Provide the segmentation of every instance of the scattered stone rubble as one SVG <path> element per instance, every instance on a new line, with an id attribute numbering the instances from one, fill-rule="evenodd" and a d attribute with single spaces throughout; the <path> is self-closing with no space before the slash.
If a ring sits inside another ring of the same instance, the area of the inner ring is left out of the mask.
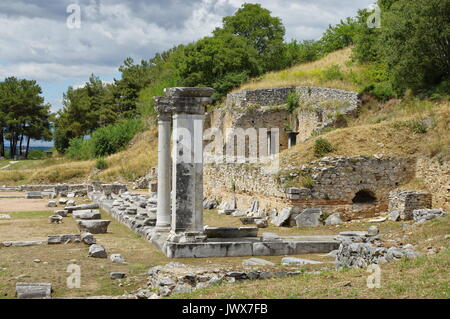
<path id="1" fill-rule="evenodd" d="M 105 207 L 114 218 L 128 226 L 130 229 L 150 240 L 152 232 L 156 223 L 156 216 L 157 202 L 155 198 L 149 198 L 143 195 L 130 193 L 131 192 L 127 192 L 117 195 L 112 203 L 111 207 Z M 106 196 L 101 193 L 90 193 L 91 200 L 104 203 L 102 200 Z"/>
<path id="2" fill-rule="evenodd" d="M 415 224 L 420 224 L 426 221 L 446 215 L 448 215 L 449 214 L 441 209 L 419 209 L 413 211 L 413 219 L 415 222 Z"/>
<path id="3" fill-rule="evenodd" d="M 342 232 L 335 239 L 342 241 L 336 254 L 335 264 L 337 269 L 348 268 L 365 268 L 372 264 L 382 264 L 405 257 L 409 259 L 412 259 L 420 256 L 420 254 L 414 250 L 411 245 L 406 245 L 403 247 L 392 247 L 388 248 L 384 247 L 383 243 L 380 239 L 379 231 L 376 226 L 371 226 L 368 232 L 359 232 L 355 231 L 349 232 Z"/>
<path id="4" fill-rule="evenodd" d="M 222 283 L 233 283 L 237 281 L 249 280 L 266 279 L 279 277 L 294 276 L 303 274 L 305 272 L 298 271 L 267 269 L 236 270 L 223 268 L 201 267 L 188 266 L 177 262 L 172 262 L 166 265 L 150 268 L 148 272 L 149 277 L 148 284 L 149 291 L 156 291 L 158 295 L 163 297 L 168 296 L 174 293 L 184 293 Z M 256 258 L 250 258 L 246 264 L 250 266 L 270 267 L 274 265 L 272 262 L 262 261 Z M 148 293 L 148 299 L 150 296 L 157 297 Z"/>

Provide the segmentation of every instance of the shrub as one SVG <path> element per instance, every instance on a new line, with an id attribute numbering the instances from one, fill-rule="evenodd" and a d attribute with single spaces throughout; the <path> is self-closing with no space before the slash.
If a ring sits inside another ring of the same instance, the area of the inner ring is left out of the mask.
<path id="1" fill-rule="evenodd" d="M 307 175 L 302 177 L 302 186 L 306 188 L 310 188 L 310 189 L 314 187 L 315 183 L 314 179 L 309 175 Z"/>
<path id="2" fill-rule="evenodd" d="M 77 138 L 70 140 L 69 145 L 69 146 L 66 151 L 65 154 L 68 158 L 75 160 L 87 160 L 92 158 L 92 151 L 93 147 L 92 142 L 91 140 L 85 140 L 82 138 Z"/>
<path id="3" fill-rule="evenodd" d="M 383 101 L 387 101 L 392 98 L 396 97 L 396 94 L 393 88 L 391 83 L 387 82 L 382 82 L 380 83 L 372 83 L 366 86 L 360 93 L 368 93 L 377 98 L 378 100 Z"/>
<path id="4" fill-rule="evenodd" d="M 28 158 L 33 159 L 40 159 L 44 158 L 45 154 L 45 153 L 40 150 L 36 149 L 34 149 L 30 151 L 28 155 Z"/>
<path id="5" fill-rule="evenodd" d="M 299 104 L 299 94 L 296 92 L 289 92 L 287 98 L 287 110 L 291 113 L 293 113 L 296 108 L 298 108 Z"/>
<path id="6" fill-rule="evenodd" d="M 423 134 L 427 133 L 428 129 L 427 125 L 422 121 L 410 121 L 409 123 L 408 121 L 408 126 L 413 133 L 422 134 Z"/>
<path id="7" fill-rule="evenodd" d="M 323 138 L 320 138 L 316 139 L 314 147 L 314 155 L 317 157 L 322 157 L 325 155 L 334 151 L 334 149 L 330 142 L 327 140 Z"/>
<path id="8" fill-rule="evenodd" d="M 95 167 L 100 170 L 104 170 L 104 169 L 108 168 L 108 164 L 106 160 L 104 158 L 101 158 L 97 159 Z"/>
<path id="9" fill-rule="evenodd" d="M 69 148 L 66 150 L 66 154 L 69 158 L 77 160 L 85 160 L 104 157 L 123 150 L 136 134 L 144 128 L 143 120 L 139 119 L 130 119 L 118 123 L 109 125 L 99 129 L 94 132 L 89 139 L 85 140 L 81 138 L 73 139 L 70 142 Z"/>
<path id="10" fill-rule="evenodd" d="M 344 78 L 344 76 L 341 70 L 339 65 L 335 64 L 333 64 L 328 68 L 323 71 L 321 75 L 321 79 L 324 83 L 326 81 L 339 80 L 343 80 Z"/>

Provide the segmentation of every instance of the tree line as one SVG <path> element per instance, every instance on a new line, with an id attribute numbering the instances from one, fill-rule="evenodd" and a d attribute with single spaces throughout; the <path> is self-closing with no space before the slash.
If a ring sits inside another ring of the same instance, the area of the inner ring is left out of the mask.
<path id="1" fill-rule="evenodd" d="M 448 96 L 450 91 L 449 64 L 450 0 L 378 0 L 381 11 L 381 28 L 370 28 L 367 23 L 370 14 L 369 10 L 359 10 L 355 17 L 349 17 L 328 28 L 319 40 L 285 41 L 285 28 L 280 18 L 272 16 L 271 12 L 257 4 L 246 3 L 232 16 L 223 18 L 222 26 L 214 30 L 211 35 L 186 45 L 180 45 L 162 53 L 156 54 L 153 58 L 136 63 L 128 57 L 119 69 L 122 77 L 111 84 L 104 84 L 94 74 L 82 88 L 69 88 L 64 95 L 64 107 L 59 113 L 55 123 L 55 143 L 58 150 L 64 152 L 71 140 L 92 134 L 96 129 L 131 118 L 155 116 L 152 96 L 162 95 L 164 87 L 179 86 L 207 86 L 216 89 L 215 99 L 219 100 L 229 92 L 250 79 L 257 78 L 265 73 L 283 69 L 299 63 L 314 61 L 335 50 L 353 46 L 353 62 L 369 66 L 371 76 L 363 91 L 382 99 L 402 96 L 408 88 L 417 94 L 437 97 Z"/>
<path id="2" fill-rule="evenodd" d="M 21 157 L 28 158 L 31 139 L 51 141 L 52 139 L 50 120 L 51 120 L 50 105 L 45 103 L 44 99 L 41 95 L 42 91 L 41 87 L 33 80 L 18 79 L 14 77 L 9 77 L 0 83 L 0 157 L 6 157 L 7 154 L 12 158 Z M 9 154 L 5 151 L 9 140 Z"/>

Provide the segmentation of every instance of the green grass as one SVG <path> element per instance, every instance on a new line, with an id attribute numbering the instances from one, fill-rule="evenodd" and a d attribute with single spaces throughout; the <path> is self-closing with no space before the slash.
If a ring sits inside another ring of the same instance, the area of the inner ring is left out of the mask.
<path id="1" fill-rule="evenodd" d="M 43 217 L 43 216 L 47 217 L 52 213 L 49 211 L 42 211 L 38 212 L 14 212 L 8 213 L 12 218 L 21 219 L 27 219 L 35 217 Z"/>

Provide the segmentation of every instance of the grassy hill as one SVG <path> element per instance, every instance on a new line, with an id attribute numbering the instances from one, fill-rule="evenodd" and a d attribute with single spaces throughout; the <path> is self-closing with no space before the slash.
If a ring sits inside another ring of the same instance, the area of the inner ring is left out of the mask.
<path id="1" fill-rule="evenodd" d="M 358 91 L 364 87 L 364 82 L 369 75 L 367 66 L 357 65 L 351 61 L 351 56 L 352 48 L 350 47 L 333 52 L 321 59 L 313 62 L 305 63 L 280 71 L 268 73 L 258 78 L 253 79 L 234 91 L 281 87 L 290 86 L 309 86 L 326 87 L 354 91 Z"/>
<path id="2" fill-rule="evenodd" d="M 347 127 L 336 129 L 327 129 L 306 141 L 285 152 L 282 157 L 282 163 L 299 164 L 318 159 L 314 154 L 315 142 L 319 135 L 331 143 L 333 151 L 326 156 L 341 155 L 368 155 L 379 154 L 405 156 L 424 156 L 442 161 L 448 160 L 450 155 L 450 104 L 448 100 L 424 100 L 408 95 L 401 100 L 393 99 L 387 102 L 381 102 L 369 96 L 363 95 L 363 105 L 357 118 L 346 118 Z M 72 161 L 65 158 L 55 158 L 38 161 L 19 162 L 3 170 L 1 168 L 8 164 L 0 165 L 0 183 L 5 184 L 80 182 L 91 180 L 131 182 L 144 175 L 149 169 L 157 164 L 157 130 L 152 125 L 149 130 L 139 134 L 135 137 L 126 150 L 106 158 L 108 168 L 101 170 L 96 169 L 96 161 Z M 307 85 L 359 91 L 373 78 L 376 71 L 372 65 L 357 65 L 351 61 L 351 47 L 331 53 L 318 61 L 298 65 L 282 71 L 269 73 L 261 77 L 250 81 L 237 90 L 279 87 L 297 85 Z"/>

